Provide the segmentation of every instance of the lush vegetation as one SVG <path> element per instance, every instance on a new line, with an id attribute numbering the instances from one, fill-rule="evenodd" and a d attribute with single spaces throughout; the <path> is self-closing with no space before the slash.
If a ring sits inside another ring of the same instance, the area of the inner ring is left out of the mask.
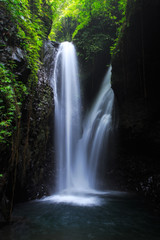
<path id="1" fill-rule="evenodd" d="M 71 0 L 66 0 L 63 4 L 59 10 L 59 14 L 55 20 L 52 26 L 52 30 L 49 38 L 61 41 L 67 40 L 76 42 L 78 49 L 80 49 L 80 53 L 84 59 L 89 61 L 92 60 L 93 56 L 104 50 L 105 52 L 107 45 L 111 50 L 112 55 L 114 51 L 118 42 L 122 26 L 126 19 L 126 10 L 127 0 Z"/>
<path id="2" fill-rule="evenodd" d="M 106 46 L 111 47 L 111 51 L 113 52 L 115 48 L 114 41 L 118 42 L 118 38 L 116 39 L 115 31 L 119 31 L 125 19 L 125 12 L 127 0 L 53 0 L 1 0 L 1 7 L 5 8 L 11 21 L 16 25 L 14 40 L 14 43 L 24 51 L 24 55 L 27 62 L 27 67 L 30 71 L 29 77 L 27 82 L 16 75 L 16 65 L 15 61 L 1 62 L 0 67 L 0 76 L 1 80 L 0 85 L 1 94 L 0 101 L 0 142 L 6 143 L 12 134 L 16 125 L 16 119 L 21 117 L 21 108 L 24 98 L 34 89 L 34 85 L 37 81 L 37 74 L 40 62 L 40 50 L 43 44 L 43 40 L 47 38 L 50 31 L 50 27 L 48 27 L 48 22 L 53 22 L 51 32 L 49 36 L 51 40 L 56 40 L 60 41 L 69 40 L 69 41 L 74 40 L 78 48 L 80 49 L 79 54 L 87 61 L 89 61 L 100 52 L 106 50 Z M 10 28 L 6 26 L 2 37 L 1 46 L 2 49 L 8 45 Z"/>
<path id="3" fill-rule="evenodd" d="M 1 93 L 0 100 L 0 121 L 1 119 L 0 126 L 0 141 L 4 143 L 6 142 L 8 138 L 12 135 L 13 129 L 14 131 L 15 121 L 16 119 L 21 117 L 20 108 L 25 95 L 27 94 L 27 90 L 25 85 L 21 82 L 17 83 L 15 76 L 11 71 L 7 70 L 3 64 L 0 64 L 0 74 L 1 78 L 0 89 Z"/>
<path id="4" fill-rule="evenodd" d="M 43 39 L 47 38 L 47 28 L 45 24 L 46 19 L 50 19 L 52 21 L 53 16 L 52 11 L 54 5 L 49 3 L 49 1 L 44 1 L 40 0 L 34 1 L 30 0 L 2 0 L 1 5 L 2 9 L 7 12 L 10 21 L 14 23 L 15 27 L 6 26 L 3 32 L 0 46 L 2 50 L 6 48 L 9 44 L 14 47 L 16 46 L 22 49 L 25 58 L 27 62 L 27 67 L 30 72 L 29 77 L 26 83 L 21 77 L 16 75 L 16 62 L 10 59 L 6 62 L 1 62 L 0 67 L 0 88 L 1 92 L 0 101 L 0 142 L 5 143 L 9 141 L 13 131 L 16 126 L 15 122 L 17 118 L 20 118 L 21 114 L 21 106 L 24 99 L 27 94 L 33 90 L 32 86 L 37 82 L 37 72 L 39 68 L 40 60 L 40 50 L 43 43 Z M 14 31 L 16 32 L 12 34 L 12 37 L 10 33 Z"/>
<path id="5" fill-rule="evenodd" d="M 67 1 L 63 1 L 62 0 L 63 4 L 59 6 L 59 13 L 56 18 L 54 24 L 53 22 L 52 30 L 50 36 L 53 40 L 54 37 L 55 39 L 59 38 L 59 34 L 61 30 L 62 36 L 70 39 L 67 40 L 75 39 L 74 38 L 78 32 L 80 30 L 84 28 L 89 25 L 89 24 L 94 18 L 105 19 L 115 20 L 115 23 L 118 25 L 124 20 L 126 8 L 127 0 L 118 0 L 120 1 L 114 0 L 65 0 Z M 119 19 L 120 15 L 122 15 L 124 19 Z M 102 23 L 99 20 L 99 24 L 104 24 Z M 66 30 L 67 27 L 68 33 Z"/>

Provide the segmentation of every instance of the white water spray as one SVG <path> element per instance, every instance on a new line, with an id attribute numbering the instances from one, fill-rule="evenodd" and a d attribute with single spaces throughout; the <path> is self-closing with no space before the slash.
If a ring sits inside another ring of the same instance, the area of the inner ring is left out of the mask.
<path id="1" fill-rule="evenodd" d="M 79 172 L 79 169 L 83 169 L 83 175 L 87 184 L 83 188 L 86 186 L 91 189 L 96 189 L 98 181 L 97 173 L 98 165 L 107 159 L 108 143 L 110 137 L 110 133 L 113 129 L 112 120 L 112 115 L 114 99 L 114 94 L 110 84 L 111 76 L 111 67 L 109 67 L 108 71 L 105 77 L 98 95 L 95 101 L 91 110 L 86 117 L 84 121 L 83 134 L 81 139 L 78 144 L 77 163 L 76 171 L 77 169 L 76 175 L 75 182 L 79 182 L 79 186 L 81 183 L 81 172 Z"/>
<path id="2" fill-rule="evenodd" d="M 54 76 L 52 80 L 52 84 L 54 92 L 55 110 L 55 145 L 56 151 L 57 173 L 57 191 L 61 191 L 65 189 L 69 190 L 72 186 L 74 181 L 73 175 L 74 161 L 76 157 L 76 151 L 77 143 L 80 137 L 81 122 L 80 109 L 81 104 L 80 99 L 80 89 L 78 75 L 78 70 L 76 54 L 73 44 L 65 42 L 60 45 L 56 59 L 55 66 Z"/>
<path id="3" fill-rule="evenodd" d="M 98 96 L 91 110 L 85 118 L 82 129 L 81 110 L 80 88 L 78 76 L 78 67 L 76 53 L 75 49 L 72 43 L 64 42 L 60 46 L 56 57 L 54 75 L 51 81 L 52 88 L 53 86 L 55 107 L 55 145 L 57 169 L 57 192 L 63 192 L 70 194 L 73 192 L 94 192 L 97 187 L 97 171 L 99 163 L 102 160 L 103 156 L 107 154 L 107 143 L 109 140 L 110 131 L 112 130 L 112 113 L 113 109 L 114 95 L 110 85 L 111 73 L 111 66 L 109 69 L 107 75 L 106 75 Z"/>

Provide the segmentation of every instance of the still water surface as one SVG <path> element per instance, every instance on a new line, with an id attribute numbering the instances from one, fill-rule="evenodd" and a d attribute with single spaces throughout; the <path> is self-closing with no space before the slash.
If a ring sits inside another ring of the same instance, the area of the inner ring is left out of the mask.
<path id="1" fill-rule="evenodd" d="M 160 240 L 160 217 L 152 211 L 142 199 L 137 199 L 136 196 L 124 193 L 114 192 L 107 192 L 104 194 L 91 194 L 68 196 L 62 195 L 47 198 L 40 201 L 34 201 L 27 203 L 20 204 L 15 207 L 13 215 L 16 220 L 12 225 L 4 227 L 0 231 L 0 239 L 3 240 Z"/>

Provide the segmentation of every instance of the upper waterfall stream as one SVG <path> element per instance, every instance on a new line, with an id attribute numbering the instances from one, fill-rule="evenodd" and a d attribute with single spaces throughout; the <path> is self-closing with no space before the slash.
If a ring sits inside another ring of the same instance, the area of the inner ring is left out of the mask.
<path id="1" fill-rule="evenodd" d="M 65 42 L 60 45 L 56 58 L 55 63 L 55 68 L 51 84 L 52 84 L 54 93 L 55 109 L 55 140 L 57 171 L 57 183 L 56 181 L 57 191 L 59 192 L 65 189 L 68 191 L 74 186 L 74 172 L 76 157 L 76 152 L 78 140 L 80 139 L 81 123 L 81 115 L 80 110 L 81 104 L 80 93 L 80 89 L 78 75 L 78 67 L 76 53 L 74 46 L 70 42 Z"/>
<path id="2" fill-rule="evenodd" d="M 71 194 L 76 193 L 91 193 L 96 192 L 99 188 L 98 183 L 100 179 L 97 174 L 97 170 L 103 161 L 107 159 L 107 147 L 111 129 L 112 131 L 112 115 L 114 99 L 114 95 L 110 85 L 111 73 L 111 68 L 110 66 L 104 79 L 98 95 L 89 113 L 82 120 L 81 111 L 82 105 L 80 89 L 80 85 L 76 52 L 74 45 L 68 42 L 64 42 L 60 44 L 56 57 L 54 72 L 51 80 L 51 84 L 54 93 L 55 113 L 54 126 L 55 132 L 55 146 L 56 168 L 56 192 L 59 193 Z"/>

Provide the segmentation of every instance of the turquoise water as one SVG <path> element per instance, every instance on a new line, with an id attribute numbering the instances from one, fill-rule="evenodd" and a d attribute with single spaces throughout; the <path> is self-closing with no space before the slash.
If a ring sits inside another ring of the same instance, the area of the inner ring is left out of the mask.
<path id="1" fill-rule="evenodd" d="M 110 192 L 103 195 L 98 195 L 94 194 L 81 196 L 77 195 L 72 198 L 68 197 L 67 201 L 65 198 L 60 196 L 48 198 L 42 201 L 34 201 L 17 205 L 14 210 L 13 217 L 14 215 L 15 222 L 9 226 L 3 227 L 0 231 L 0 239 L 3 240 L 93 240 L 160 240 L 160 231 L 159 227 L 160 223 L 160 217 L 154 214 L 153 212 L 144 201 L 133 195 L 122 193 Z"/>

